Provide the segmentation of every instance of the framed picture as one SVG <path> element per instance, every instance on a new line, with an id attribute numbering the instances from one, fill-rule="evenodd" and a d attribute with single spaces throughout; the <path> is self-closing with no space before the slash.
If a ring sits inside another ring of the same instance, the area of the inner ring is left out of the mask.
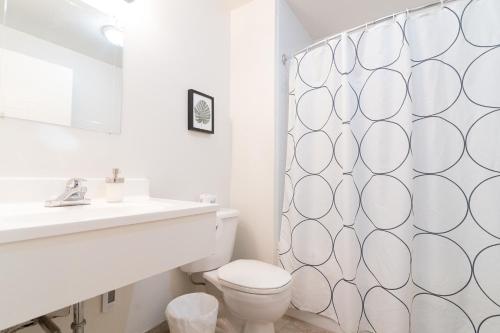
<path id="1" fill-rule="evenodd" d="M 214 132 L 214 98 L 210 96 L 192 89 L 188 90 L 188 129 L 213 134 Z"/>

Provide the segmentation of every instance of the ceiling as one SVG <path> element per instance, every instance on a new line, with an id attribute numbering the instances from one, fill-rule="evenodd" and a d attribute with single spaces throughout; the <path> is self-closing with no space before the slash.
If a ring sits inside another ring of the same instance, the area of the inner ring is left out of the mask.
<path id="1" fill-rule="evenodd" d="M 366 23 L 391 14 L 396 12 L 403 11 L 408 8 L 413 8 L 431 3 L 433 0 L 286 0 L 305 28 L 309 33 L 313 40 L 318 40 Z"/>
<path id="2" fill-rule="evenodd" d="M 234 9 L 241 6 L 246 3 L 252 1 L 250 0 L 224 0 L 226 7 L 230 9 Z"/>

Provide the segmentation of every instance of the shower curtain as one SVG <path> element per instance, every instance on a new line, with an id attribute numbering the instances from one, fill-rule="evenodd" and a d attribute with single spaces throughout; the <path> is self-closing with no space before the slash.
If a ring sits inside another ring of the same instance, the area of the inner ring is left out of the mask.
<path id="1" fill-rule="evenodd" d="M 290 70 L 290 91 L 285 189 L 279 250 L 281 265 L 294 276 L 292 307 L 333 318 L 345 333 L 362 332 L 393 333 L 500 333 L 500 0 L 474 0 L 453 2 L 409 14 L 403 14 L 352 33 L 347 33 L 293 57 Z"/>

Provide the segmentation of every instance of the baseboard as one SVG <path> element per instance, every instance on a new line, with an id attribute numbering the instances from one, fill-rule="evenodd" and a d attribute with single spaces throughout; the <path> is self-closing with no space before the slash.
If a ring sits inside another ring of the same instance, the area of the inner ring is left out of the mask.
<path id="1" fill-rule="evenodd" d="M 165 321 L 161 323 L 161 324 L 146 332 L 144 333 L 169 333 L 169 330 L 168 325 L 166 321 Z"/>
<path id="2" fill-rule="evenodd" d="M 322 316 L 312 313 L 301 311 L 294 309 L 289 309 L 286 314 L 289 316 L 308 323 L 315 326 L 329 331 L 336 332 L 342 332 L 340 326 L 333 320 L 326 317 Z"/>

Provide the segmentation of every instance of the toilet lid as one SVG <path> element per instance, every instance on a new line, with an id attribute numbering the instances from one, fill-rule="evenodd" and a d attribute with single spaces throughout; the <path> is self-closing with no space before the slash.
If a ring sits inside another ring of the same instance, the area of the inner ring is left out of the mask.
<path id="1" fill-rule="evenodd" d="M 244 292 L 258 294 L 273 294 L 278 293 L 289 288 L 289 284 L 292 279 L 290 273 L 276 266 L 254 260 L 237 260 L 218 268 L 218 275 L 221 285 L 229 288 Z"/>

